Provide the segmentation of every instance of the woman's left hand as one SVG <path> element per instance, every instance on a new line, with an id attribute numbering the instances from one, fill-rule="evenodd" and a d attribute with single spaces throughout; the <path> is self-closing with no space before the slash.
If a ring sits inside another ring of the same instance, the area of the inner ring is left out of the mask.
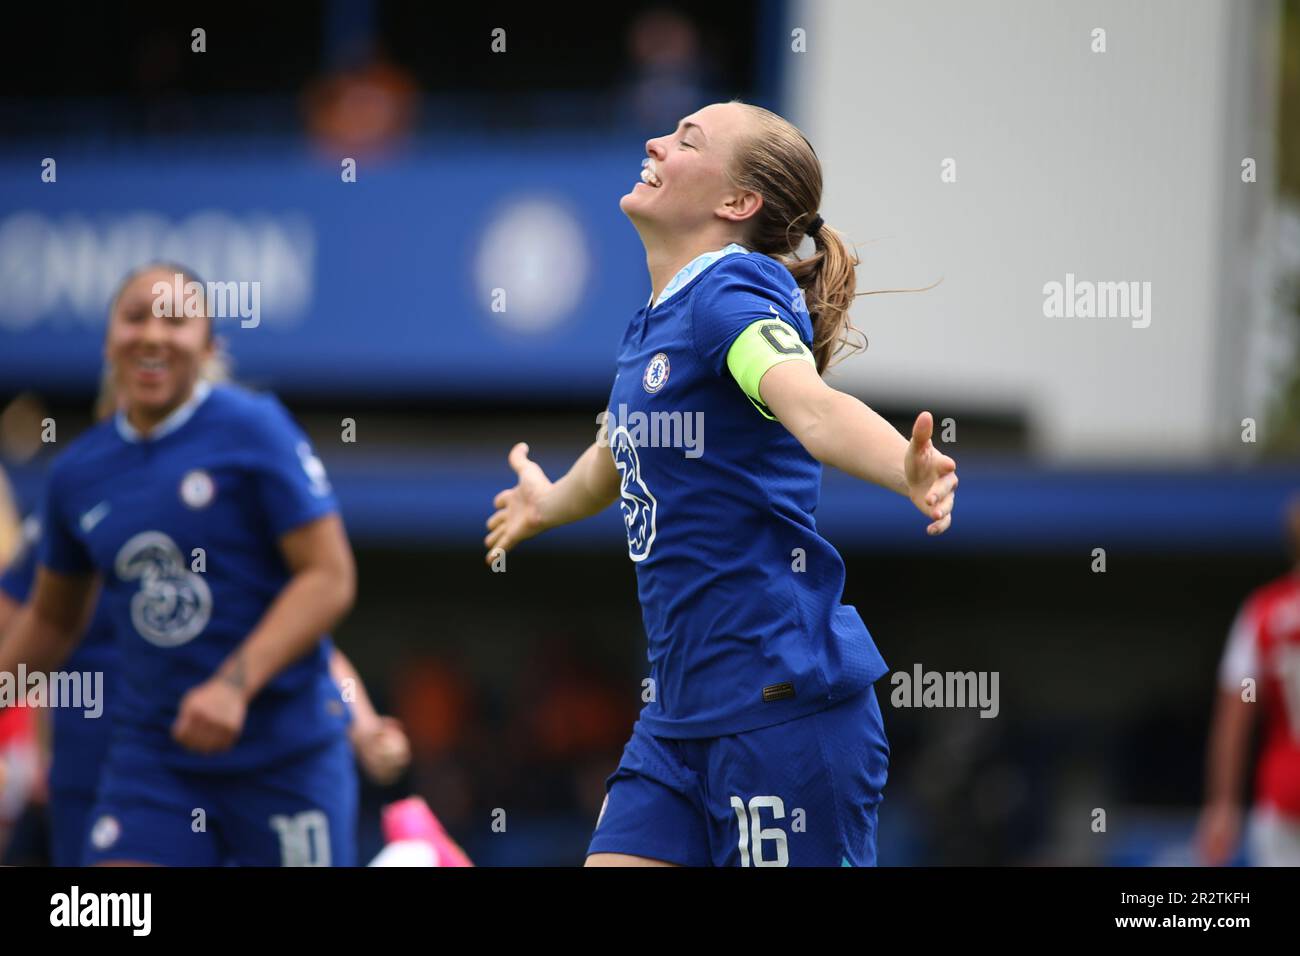
<path id="1" fill-rule="evenodd" d="M 393 783 L 409 766 L 411 759 L 411 752 L 409 740 L 400 722 L 391 717 L 377 716 L 372 722 L 358 724 L 354 723 L 351 736 L 356 755 L 366 775 L 376 784 L 385 785 Z"/>
<path id="2" fill-rule="evenodd" d="M 921 512 L 933 521 L 927 528 L 927 534 L 934 535 L 941 534 L 950 526 L 958 481 L 955 461 L 937 450 L 932 442 L 933 420 L 931 413 L 924 411 L 917 416 L 904 460 L 904 471 L 909 497 Z"/>
<path id="3" fill-rule="evenodd" d="M 181 700 L 177 718 L 172 727 L 172 737 L 188 749 L 201 753 L 212 753 L 229 750 L 239 738 L 245 718 L 247 706 L 242 691 L 225 678 L 218 676 L 210 679 L 188 691 Z"/>

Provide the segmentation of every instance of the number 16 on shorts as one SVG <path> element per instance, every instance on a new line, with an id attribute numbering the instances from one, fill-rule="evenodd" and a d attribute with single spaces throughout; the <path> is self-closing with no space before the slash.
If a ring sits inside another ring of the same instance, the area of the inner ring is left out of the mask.
<path id="1" fill-rule="evenodd" d="M 771 820 L 781 820 L 785 818 L 784 802 L 779 796 L 752 796 L 747 806 L 740 796 L 731 796 L 730 803 L 738 820 L 739 836 L 738 845 L 741 867 L 785 867 L 789 865 L 788 843 L 786 831 L 779 826 L 764 828 L 761 816 L 763 810 L 771 810 Z M 772 845 L 769 850 L 765 850 L 764 841 Z"/>

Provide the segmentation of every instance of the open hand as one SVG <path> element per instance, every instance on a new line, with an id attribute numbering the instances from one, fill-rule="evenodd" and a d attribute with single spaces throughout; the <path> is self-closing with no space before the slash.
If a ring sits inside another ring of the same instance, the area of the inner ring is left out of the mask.
<path id="1" fill-rule="evenodd" d="M 485 523 L 489 531 L 483 542 L 489 551 L 485 560 L 490 566 L 495 557 L 498 548 L 507 552 L 519 543 L 541 532 L 544 528 L 540 512 L 540 501 L 552 485 L 540 466 L 528 459 L 528 445 L 520 442 L 511 449 L 508 460 L 517 477 L 517 485 L 498 493 L 492 502 L 496 510 Z"/>
<path id="2" fill-rule="evenodd" d="M 939 452 L 932 443 L 933 417 L 928 411 L 922 411 L 915 421 L 904 461 L 904 471 L 910 498 L 922 513 L 932 520 L 927 529 L 928 534 L 937 535 L 947 530 L 951 523 L 957 485 L 956 464 L 952 458 Z"/>

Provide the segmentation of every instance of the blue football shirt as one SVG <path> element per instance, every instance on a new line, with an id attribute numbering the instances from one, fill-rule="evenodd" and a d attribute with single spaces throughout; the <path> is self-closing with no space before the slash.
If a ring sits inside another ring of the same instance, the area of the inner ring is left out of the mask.
<path id="1" fill-rule="evenodd" d="M 621 476 L 621 503 L 643 614 L 654 695 L 639 718 L 657 736 L 687 738 L 720 736 L 751 730 L 815 712 L 859 692 L 887 673 L 886 665 L 855 608 L 840 604 L 845 578 L 844 562 L 814 524 L 823 468 L 782 424 L 762 416 L 726 368 L 728 349 L 742 331 L 761 318 L 785 322 L 810 349 L 814 330 L 790 271 L 774 259 L 734 245 L 694 261 L 665 290 L 657 303 L 640 308 L 623 335 L 603 433 Z"/>
<path id="2" fill-rule="evenodd" d="M 117 739 L 155 750 L 165 764 L 182 769 L 239 771 L 268 765 L 342 735 L 350 716 L 328 671 L 328 638 L 276 676 L 251 702 L 242 734 L 232 750 L 212 755 L 196 754 L 172 740 L 170 733 L 182 695 L 209 678 L 255 627 L 291 576 L 277 544 L 280 535 L 338 510 L 329 482 L 306 438 L 277 399 L 235 387 L 199 385 L 190 400 L 144 438 L 120 414 L 82 434 L 52 465 L 43 520 L 41 564 L 64 574 L 101 573 L 104 580 L 102 596 L 120 654 Z"/>

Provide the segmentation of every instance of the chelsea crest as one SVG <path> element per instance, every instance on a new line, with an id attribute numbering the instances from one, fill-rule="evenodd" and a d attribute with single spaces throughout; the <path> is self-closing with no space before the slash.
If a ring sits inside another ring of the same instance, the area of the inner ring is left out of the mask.
<path id="1" fill-rule="evenodd" d="M 645 391 L 652 394 L 658 392 L 664 385 L 669 377 L 670 369 L 669 359 L 665 353 L 661 352 L 654 355 L 647 365 L 643 377 L 643 387 Z"/>

